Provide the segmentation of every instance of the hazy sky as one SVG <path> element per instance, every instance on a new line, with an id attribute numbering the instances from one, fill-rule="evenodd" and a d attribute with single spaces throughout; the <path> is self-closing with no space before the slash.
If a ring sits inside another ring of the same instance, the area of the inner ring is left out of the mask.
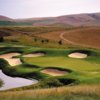
<path id="1" fill-rule="evenodd" d="M 0 0 L 0 15 L 4 15 L 12 18 L 20 18 L 37 17 L 41 17 L 56 16 L 63 15 L 72 14 L 83 13 L 100 12 L 100 0 Z"/>

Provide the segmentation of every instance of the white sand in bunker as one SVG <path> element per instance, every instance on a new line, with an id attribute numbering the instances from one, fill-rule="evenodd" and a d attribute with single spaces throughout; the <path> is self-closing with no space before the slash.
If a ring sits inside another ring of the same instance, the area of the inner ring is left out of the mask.
<path id="1" fill-rule="evenodd" d="M 19 53 L 6 53 L 8 54 L 4 54 L 0 55 L 0 58 L 2 58 L 8 61 L 8 62 L 11 66 L 15 66 L 21 64 L 22 64 L 20 60 L 20 58 L 13 58 L 14 56 L 18 56 L 22 54 Z"/>
<path id="2" fill-rule="evenodd" d="M 70 72 L 60 70 L 58 69 L 45 69 L 41 71 L 42 73 L 47 74 L 54 76 L 62 76 L 69 73 Z"/>
<path id="3" fill-rule="evenodd" d="M 22 56 L 24 57 L 40 57 L 46 55 L 43 53 L 32 53 L 34 54 L 28 54 Z"/>
<path id="4" fill-rule="evenodd" d="M 76 53 L 72 53 L 68 55 L 68 57 L 75 58 L 87 58 L 88 55 L 83 53 L 75 52 Z"/>

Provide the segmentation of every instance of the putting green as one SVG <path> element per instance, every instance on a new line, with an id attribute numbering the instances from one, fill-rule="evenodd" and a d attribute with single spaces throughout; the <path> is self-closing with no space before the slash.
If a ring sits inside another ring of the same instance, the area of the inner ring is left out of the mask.
<path id="1" fill-rule="evenodd" d="M 60 67 L 70 69 L 78 71 L 87 71 L 100 70 L 100 64 L 92 63 L 85 60 L 74 59 L 66 57 L 39 57 L 37 58 L 23 58 L 26 63 L 37 65 L 43 67 L 51 67 L 49 66 Z"/>

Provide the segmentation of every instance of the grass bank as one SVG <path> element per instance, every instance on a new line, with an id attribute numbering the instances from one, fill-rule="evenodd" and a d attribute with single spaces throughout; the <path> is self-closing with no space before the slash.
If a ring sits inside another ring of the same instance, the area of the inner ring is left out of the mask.
<path id="1" fill-rule="evenodd" d="M 99 100 L 100 98 L 100 85 L 81 85 L 77 86 L 73 86 L 63 87 L 58 88 L 46 89 L 30 90 L 22 91 L 24 90 L 20 91 L 6 92 L 1 92 L 0 95 L 0 99 L 3 100 L 20 100 L 18 99 L 25 100 Z"/>

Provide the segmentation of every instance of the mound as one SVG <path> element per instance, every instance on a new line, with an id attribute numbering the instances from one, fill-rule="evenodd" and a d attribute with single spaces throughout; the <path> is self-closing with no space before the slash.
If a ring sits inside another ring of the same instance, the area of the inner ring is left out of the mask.
<path id="1" fill-rule="evenodd" d="M 52 76 L 62 76 L 69 73 L 68 71 L 63 71 L 59 69 L 47 68 L 49 69 L 45 69 L 40 72 L 47 74 L 48 74 Z"/>

